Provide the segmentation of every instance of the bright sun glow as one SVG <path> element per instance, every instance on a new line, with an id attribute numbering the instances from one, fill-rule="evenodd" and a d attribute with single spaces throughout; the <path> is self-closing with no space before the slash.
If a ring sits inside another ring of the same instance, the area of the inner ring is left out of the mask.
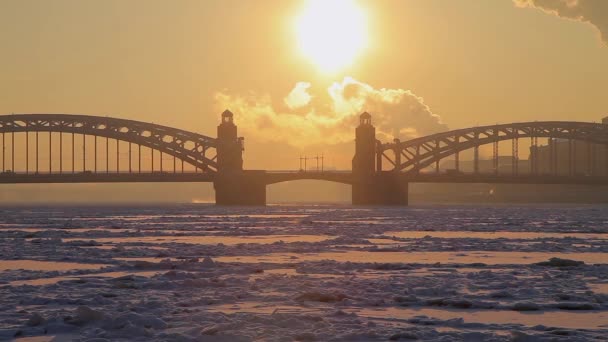
<path id="1" fill-rule="evenodd" d="M 297 40 L 302 53 L 324 71 L 328 72 L 335 71 L 350 65 L 361 51 L 367 44 L 367 24 L 365 15 L 353 0 L 309 0 L 302 14 L 297 18 L 296 25 Z"/>

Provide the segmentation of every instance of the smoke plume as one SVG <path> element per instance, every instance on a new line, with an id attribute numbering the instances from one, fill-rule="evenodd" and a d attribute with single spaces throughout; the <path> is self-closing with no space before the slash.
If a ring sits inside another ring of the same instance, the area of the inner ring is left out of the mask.
<path id="1" fill-rule="evenodd" d="M 608 45 L 608 0 L 514 0 L 517 6 L 524 7 L 532 7 L 537 8 L 549 13 L 565 18 L 589 23 L 595 26 L 599 31 L 603 42 Z"/>
<path id="2" fill-rule="evenodd" d="M 372 113 L 372 120 L 377 129 L 379 139 L 388 142 L 394 138 L 407 139 L 448 129 L 437 114 L 433 113 L 420 97 L 408 90 L 398 89 L 377 89 L 365 83 L 346 76 L 342 81 L 334 83 L 325 90 L 316 94 L 311 83 L 305 82 L 298 82 L 282 101 L 274 101 L 270 96 L 251 93 L 244 95 L 235 95 L 224 92 L 216 92 L 215 99 L 218 113 L 227 108 L 234 112 L 238 126 L 243 134 L 264 141 L 279 141 L 300 147 L 318 144 L 335 144 L 352 141 L 354 137 L 354 129 L 358 124 L 358 115 L 365 111 Z"/>

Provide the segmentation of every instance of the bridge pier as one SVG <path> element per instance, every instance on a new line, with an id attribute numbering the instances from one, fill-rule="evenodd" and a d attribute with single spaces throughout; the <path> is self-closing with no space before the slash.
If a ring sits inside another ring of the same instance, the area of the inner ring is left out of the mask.
<path id="1" fill-rule="evenodd" d="M 355 181 L 352 186 L 352 205 L 387 206 L 407 206 L 409 201 L 408 197 L 409 183 L 402 177 L 397 174 L 386 172 L 381 172 L 376 174 L 363 177 Z"/>
<path id="2" fill-rule="evenodd" d="M 217 128 L 218 143 L 217 150 L 217 161 L 218 171 L 215 177 L 214 182 L 216 205 L 223 205 L 262 206 L 266 205 L 266 184 L 265 171 L 249 170 L 243 170 L 243 161 L 242 154 L 244 149 L 243 138 L 239 138 L 237 134 L 237 127 L 234 123 L 232 111 L 227 110 L 222 113 L 222 120 L 220 124 Z"/>
<path id="3" fill-rule="evenodd" d="M 262 206 L 266 205 L 266 186 L 265 171 L 248 170 L 237 172 L 217 175 L 214 182 L 216 205 L 249 206 Z"/>
<path id="4" fill-rule="evenodd" d="M 352 205 L 371 205 L 386 206 L 395 205 L 404 206 L 408 205 L 408 191 L 409 185 L 406 179 L 398 173 L 387 171 L 382 171 L 381 162 L 382 157 L 379 150 L 379 143 L 376 139 L 376 132 L 374 127 L 371 122 L 371 115 L 366 112 L 360 115 L 360 123 L 355 132 L 356 137 L 355 144 L 355 155 L 352 162 L 353 177 L 352 194 Z M 397 154 L 397 159 L 401 156 Z"/>

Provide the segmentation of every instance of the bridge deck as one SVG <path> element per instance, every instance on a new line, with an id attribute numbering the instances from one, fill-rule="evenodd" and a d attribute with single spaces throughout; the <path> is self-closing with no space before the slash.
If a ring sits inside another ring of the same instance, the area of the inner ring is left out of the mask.
<path id="1" fill-rule="evenodd" d="M 150 183 L 161 182 L 213 182 L 215 178 L 214 174 L 196 173 L 191 172 L 179 173 L 156 172 L 152 173 L 103 173 L 77 172 L 75 173 L 0 173 L 0 184 L 39 183 L 139 183 L 146 182 Z M 403 174 L 404 179 L 411 183 L 482 183 L 527 184 L 568 184 L 591 185 L 608 185 L 608 176 L 580 176 L 524 175 L 468 174 L 444 174 L 422 173 L 420 174 Z M 301 172 L 279 171 L 267 171 L 264 175 L 267 184 L 273 184 L 281 182 L 303 180 L 318 180 L 352 184 L 357 181 L 351 171 Z"/>
<path id="2" fill-rule="evenodd" d="M 411 183 L 468 183 L 491 184 L 495 183 L 512 184 L 551 184 L 596 185 L 608 185 L 608 177 L 604 176 L 585 176 L 539 175 L 534 175 L 526 174 L 522 175 L 470 174 L 457 174 L 453 175 L 445 174 L 432 174 L 434 173 L 425 174 L 421 173 L 416 175 L 410 175 L 406 176 Z"/>
<path id="3" fill-rule="evenodd" d="M 201 173 L 127 173 L 88 173 L 61 173 L 40 173 L 36 174 L 8 173 L 0 174 L 0 184 L 38 183 L 122 183 L 159 182 L 213 182 L 213 175 Z"/>

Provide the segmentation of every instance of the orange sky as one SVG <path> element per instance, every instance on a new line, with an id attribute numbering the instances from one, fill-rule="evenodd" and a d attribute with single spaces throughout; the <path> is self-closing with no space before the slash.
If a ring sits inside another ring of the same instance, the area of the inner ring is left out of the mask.
<path id="1" fill-rule="evenodd" d="M 457 0 L 417 0 L 355 1 L 367 19 L 367 46 L 348 67 L 327 72 L 300 52 L 294 30 L 296 20 L 306 7 L 306 1 L 182 0 L 90 0 L 8 0 L 0 1 L 0 113 L 76 113 L 105 115 L 154 122 L 214 135 L 220 112 L 224 105 L 247 100 L 236 114 L 246 139 L 246 166 L 252 168 L 297 168 L 299 154 L 325 153 L 337 168 L 348 168 L 352 154 L 348 137 L 355 122 L 347 119 L 315 124 L 307 116 L 313 111 L 316 119 L 350 114 L 334 109 L 335 104 L 327 89 L 349 77 L 380 95 L 381 89 L 407 92 L 408 106 L 387 106 L 382 102 L 375 102 L 378 120 L 383 116 L 384 130 L 400 135 L 423 134 L 436 129 L 531 120 L 567 120 L 598 121 L 608 113 L 608 47 L 602 41 L 598 29 L 605 29 L 608 18 L 599 14 L 581 21 L 565 19 L 541 9 L 517 7 L 513 0 Z M 309 83 L 308 93 L 313 97 L 307 107 L 292 109 L 283 101 L 299 82 Z M 575 14 L 558 9 L 561 16 L 589 15 L 582 6 Z M 518 0 L 520 5 L 539 5 L 537 0 Z M 417 113 L 409 113 L 407 108 L 421 103 Z M 257 130 L 263 120 L 270 120 L 265 130 Z M 289 133 L 270 138 L 272 131 Z M 251 113 L 261 103 L 265 109 L 257 108 L 259 117 Z M 592 3 L 579 0 L 581 6 Z M 291 126 L 289 122 L 307 122 Z"/>

